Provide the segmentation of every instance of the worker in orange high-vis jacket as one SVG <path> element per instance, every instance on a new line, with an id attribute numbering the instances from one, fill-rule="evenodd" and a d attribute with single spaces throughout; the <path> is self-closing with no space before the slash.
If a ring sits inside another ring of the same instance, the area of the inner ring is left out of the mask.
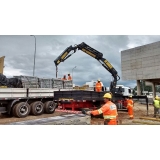
<path id="1" fill-rule="evenodd" d="M 133 103 L 134 105 L 132 98 L 132 96 L 129 96 L 127 100 L 127 106 L 129 118 L 132 119 L 134 118 L 133 113 Z"/>
<path id="2" fill-rule="evenodd" d="M 66 75 L 64 75 L 62 79 L 63 80 L 67 80 Z"/>
<path id="3" fill-rule="evenodd" d="M 69 72 L 68 76 L 68 80 L 72 80 L 72 78 Z"/>
<path id="4" fill-rule="evenodd" d="M 102 85 L 100 79 L 98 79 L 96 84 L 95 87 L 96 92 L 101 92 L 102 90 Z"/>
<path id="5" fill-rule="evenodd" d="M 117 115 L 118 117 L 117 109 L 116 105 L 112 102 L 111 101 L 112 95 L 109 93 L 105 93 L 107 94 L 103 94 L 105 95 L 103 96 L 105 104 L 99 109 L 97 110 L 89 111 L 85 112 L 89 115 L 92 114 L 92 115 L 96 115 L 103 114 L 104 121 L 104 125 L 117 125 Z"/>

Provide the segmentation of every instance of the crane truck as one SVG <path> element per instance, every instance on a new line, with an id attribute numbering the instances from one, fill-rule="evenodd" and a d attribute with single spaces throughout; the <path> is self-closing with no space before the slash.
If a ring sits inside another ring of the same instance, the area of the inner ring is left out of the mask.
<path id="1" fill-rule="evenodd" d="M 112 93 L 112 100 L 116 105 L 118 110 L 127 110 L 124 106 L 124 100 L 126 96 L 123 95 L 123 90 L 121 86 L 120 85 L 117 89 L 117 82 L 120 78 L 120 77 L 114 67 L 109 62 L 109 61 L 104 58 L 102 53 L 91 47 L 87 44 L 83 42 L 82 43 L 72 46 L 72 45 L 66 48 L 54 61 L 56 68 L 56 76 L 57 78 L 58 66 L 58 65 L 66 60 L 75 53 L 79 50 L 83 51 L 83 52 L 100 62 L 103 67 L 109 72 L 110 72 L 113 78 L 113 79 L 110 84 L 110 90 L 108 91 L 97 92 L 93 91 L 81 90 L 59 91 L 55 91 L 54 94 L 54 100 L 60 105 L 62 109 L 66 109 L 77 110 L 86 108 L 89 109 L 95 109 L 101 107 L 101 106 L 104 102 L 103 101 L 103 95 L 108 92 Z M 144 99 L 146 100 L 147 108 L 147 112 L 148 110 L 148 100 L 147 96 L 133 96 L 133 99 Z"/>
<path id="2" fill-rule="evenodd" d="M 12 115 L 20 118 L 28 116 L 30 114 L 37 116 L 43 114 L 44 112 L 49 114 L 53 113 L 58 106 L 62 106 L 63 109 L 70 109 L 73 111 L 81 109 L 87 108 L 91 109 L 98 108 L 103 104 L 103 98 L 104 93 L 111 92 L 113 96 L 112 101 L 116 103 L 118 109 L 123 109 L 123 101 L 125 97 L 122 93 L 123 91 L 120 86 L 117 90 L 116 86 L 117 82 L 120 78 L 117 72 L 111 64 L 104 58 L 102 53 L 96 50 L 83 42 L 80 44 L 73 47 L 71 46 L 65 49 L 65 50 L 61 55 L 56 58 L 54 62 L 56 67 L 56 77 L 57 77 L 58 65 L 63 62 L 78 50 L 80 50 L 86 53 L 100 62 L 105 69 L 110 72 L 113 77 L 113 80 L 110 85 L 110 91 L 99 92 L 83 90 L 78 90 L 72 89 L 67 88 L 67 83 L 63 84 L 59 84 L 59 79 L 57 85 L 57 89 L 52 86 L 47 88 L 34 88 L 26 86 L 26 87 L 20 83 L 18 83 L 19 77 L 15 76 L 12 80 L 7 79 L 4 81 L 5 77 L 3 75 L 3 68 L 1 73 L 0 80 L 2 88 L 0 86 L 0 113 L 5 114 Z M 148 100 L 147 96 L 133 96 L 133 99 L 146 99 L 147 109 L 147 115 L 148 113 Z M 4 56 L 1 62 L 1 68 L 4 64 Z M 57 83 L 57 79 L 53 80 Z M 69 52 L 73 51 L 73 53 Z"/>

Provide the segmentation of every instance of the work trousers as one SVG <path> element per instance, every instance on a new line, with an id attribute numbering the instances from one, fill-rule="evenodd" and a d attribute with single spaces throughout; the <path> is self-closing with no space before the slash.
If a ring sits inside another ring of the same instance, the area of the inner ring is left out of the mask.
<path id="1" fill-rule="evenodd" d="M 105 119 L 104 121 L 104 125 L 117 125 L 117 119 Z"/>
<path id="2" fill-rule="evenodd" d="M 156 118 L 157 112 L 159 117 L 160 117 L 160 108 L 158 108 L 154 107 L 154 115 Z"/>
<path id="3" fill-rule="evenodd" d="M 128 114 L 130 118 L 133 118 L 133 107 L 129 106 L 128 108 L 127 106 L 128 112 Z"/>

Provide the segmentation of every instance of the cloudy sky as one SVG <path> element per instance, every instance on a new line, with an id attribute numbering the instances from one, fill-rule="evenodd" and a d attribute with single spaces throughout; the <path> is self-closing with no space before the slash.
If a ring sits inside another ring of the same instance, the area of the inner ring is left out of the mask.
<path id="1" fill-rule="evenodd" d="M 35 35 L 37 40 L 37 48 L 35 70 L 35 75 L 39 77 L 56 78 L 54 61 L 68 46 L 77 44 L 84 42 L 99 51 L 103 53 L 104 57 L 111 63 L 118 72 L 118 73 L 121 78 L 121 50 L 127 49 L 150 43 L 155 42 L 160 40 L 160 36 L 159 15 L 159 0 L 136 0 L 132 1 L 124 0 L 91 0 L 75 0 L 34 0 L 36 1 L 30 0 L 25 1 L 19 0 L 7 0 L 1 1 L 0 10 L 0 20 L 1 24 L 0 29 L 0 56 L 5 56 L 5 64 L 4 73 L 7 77 L 11 77 L 15 75 L 26 75 L 33 76 L 34 38 L 28 35 Z M 58 77 L 61 77 L 69 72 L 71 73 L 74 66 L 77 66 L 73 73 L 74 82 L 79 85 L 83 84 L 87 81 L 96 80 L 100 78 L 107 87 L 109 85 L 111 78 L 111 74 L 101 66 L 99 62 L 81 51 L 78 51 L 64 62 L 58 66 Z M 129 137 L 133 132 L 135 137 L 142 142 L 143 138 L 139 134 L 140 133 L 147 136 L 143 139 L 145 140 L 149 137 L 152 137 L 150 141 L 152 146 L 154 141 L 152 134 L 153 132 L 153 127 L 148 133 L 148 125 L 145 133 L 144 127 L 136 129 L 142 129 L 136 136 L 134 131 L 130 133 Z M 95 149 L 91 145 L 95 136 L 90 134 L 90 140 L 84 133 L 84 137 L 81 133 L 80 137 L 83 137 L 83 142 L 80 138 L 78 143 L 82 143 L 84 146 L 84 141 L 89 143 L 85 143 L 86 149 L 91 148 L 90 153 Z M 101 136 L 107 136 L 104 134 L 112 134 L 108 136 L 113 136 L 113 133 L 124 133 L 128 132 L 128 125 L 125 131 L 125 128 L 119 132 L 119 128 L 110 132 L 101 127 Z M 76 132 L 76 137 L 69 133 L 77 131 L 73 128 L 69 128 L 67 137 L 72 136 L 69 140 L 71 145 L 78 144 L 73 141 L 75 139 L 82 129 Z M 117 84 L 123 84 L 127 86 L 134 87 L 137 83 L 134 81 L 124 81 L 121 79 Z M 60 144 L 58 139 L 54 140 L 55 147 L 54 157 L 58 157 L 62 150 L 56 150 Z M 100 132 L 99 128 L 97 129 L 93 128 L 93 132 L 85 127 L 86 133 Z M 143 159 L 145 155 L 153 158 L 154 153 L 150 149 L 150 154 L 143 154 Z M 45 154 L 47 150 L 45 151 L 38 158 L 41 159 L 50 155 Z M 35 127 L 34 133 L 38 133 L 42 131 L 42 125 L 39 129 Z M 64 127 L 56 132 L 58 137 L 64 131 Z M 17 141 L 18 137 L 13 139 L 11 136 L 10 143 L 15 139 L 14 144 L 19 144 Z M 84 154 L 80 155 L 83 157 L 91 158 L 91 154 Z M 20 128 L 17 133 L 15 131 L 14 138 L 23 130 Z M 40 143 L 37 141 L 33 146 L 33 152 L 38 146 L 35 145 Z M 55 135 L 55 129 L 48 128 L 48 132 L 53 132 Z M 8 152 L 4 146 L 1 150 L 8 155 Z M 117 137 L 116 142 L 123 144 L 118 136 Z M 44 145 L 50 145 L 46 142 L 51 142 L 50 138 L 46 140 Z M 11 131 L 9 131 L 3 133 L 5 137 Z M 65 158 L 69 150 L 65 150 L 64 154 Z M 14 148 L 21 150 L 20 146 L 18 145 Z M 139 147 L 146 149 L 146 145 Z M 102 153 L 100 156 L 99 158 L 104 158 Z M 79 154 L 76 147 L 75 153 Z M 68 144 L 65 138 L 62 140 Z M 136 143 L 133 139 L 132 143 L 136 145 Z M 13 155 L 16 150 L 12 149 Z M 27 133 L 26 138 L 28 134 L 27 130 L 23 134 Z M 35 153 L 31 153 L 33 158 Z M 3 146 L 7 143 L 5 140 Z M 37 159 L 37 153 L 34 157 Z M 30 141 L 33 136 L 29 137 Z"/>
<path id="2" fill-rule="evenodd" d="M 8 78 L 17 75 L 33 76 L 33 72 L 35 41 L 34 37 L 29 35 L 36 35 L 36 47 L 35 72 L 35 76 L 39 77 L 52 78 L 56 78 L 56 70 L 54 61 L 65 49 L 71 45 L 79 44 L 83 42 L 102 53 L 104 57 L 111 63 L 121 77 L 121 51 L 127 49 L 155 42 L 160 40 L 159 27 L 158 21 L 159 9 L 158 1 L 142 1 L 134 0 L 134 3 L 130 4 L 127 0 L 115 1 L 117 0 L 109 1 L 104 0 L 91 2 L 85 0 L 77 1 L 77 3 L 73 0 L 58 0 L 36 1 L 27 0 L 25 3 L 19 0 L 12 1 L 7 0 L 1 3 L 0 11 L 1 19 L 0 42 L 0 56 L 5 56 L 5 64 L 4 73 Z M 95 59 L 81 51 L 78 51 L 64 62 L 58 65 L 58 78 L 63 77 L 63 75 L 70 73 L 72 74 L 72 69 L 77 66 L 73 71 L 73 75 L 74 83 L 78 85 L 83 85 L 85 82 L 93 80 L 101 79 L 105 86 L 109 86 L 110 82 L 112 79 L 111 74 Z M 120 79 L 117 84 L 123 84 L 127 86 L 133 87 L 136 85 L 136 81 L 124 81 Z"/>
<path id="3" fill-rule="evenodd" d="M 73 35 L 36 35 L 36 48 L 35 71 L 35 76 L 42 78 L 42 77 L 49 78 L 56 78 L 56 70 L 55 66 L 54 61 L 65 49 L 71 45 L 79 44 L 83 42 L 87 43 L 88 45 L 102 53 L 104 58 L 106 58 L 113 66 L 117 71 L 121 78 L 121 51 L 127 49 L 150 43 L 155 42 L 160 40 L 160 36 L 144 35 L 127 35 L 77 35 L 79 36 Z M 0 56 L 5 56 L 4 66 L 5 65 L 4 71 L 4 75 L 10 77 L 20 75 L 33 76 L 34 53 L 35 49 L 35 40 L 33 36 L 27 35 L 0 35 Z M 79 50 L 64 62 L 60 63 L 58 66 L 58 79 L 69 73 L 72 75 L 72 69 L 73 71 L 73 75 L 74 83 L 78 85 L 82 85 L 86 83 L 85 82 L 93 80 L 101 79 L 105 86 L 109 86 L 110 82 L 112 79 L 111 74 L 95 59 L 91 57 L 85 53 Z M 136 81 L 124 81 L 121 79 L 117 84 L 122 84 L 130 87 L 134 87 L 136 85 Z M 73 68 L 76 66 L 75 70 Z"/>

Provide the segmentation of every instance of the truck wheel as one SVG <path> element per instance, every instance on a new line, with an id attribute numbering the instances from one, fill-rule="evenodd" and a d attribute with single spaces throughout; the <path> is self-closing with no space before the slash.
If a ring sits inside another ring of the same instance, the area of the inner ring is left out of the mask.
<path id="1" fill-rule="evenodd" d="M 45 113 L 50 114 L 54 113 L 54 112 L 56 108 L 56 103 L 55 103 L 52 101 L 48 101 L 44 103 L 44 109 Z"/>
<path id="2" fill-rule="evenodd" d="M 39 115 L 43 114 L 44 110 L 44 104 L 42 102 L 38 101 L 34 102 L 31 106 L 31 114 L 35 115 Z"/>
<path id="3" fill-rule="evenodd" d="M 20 118 L 27 117 L 29 115 L 30 109 L 30 105 L 28 103 L 24 102 L 21 102 L 17 104 L 13 107 L 13 115 Z"/>
<path id="4" fill-rule="evenodd" d="M 13 105 L 13 106 L 11 110 L 11 114 L 12 116 L 16 116 L 15 111 L 16 105 L 18 104 Z"/>

